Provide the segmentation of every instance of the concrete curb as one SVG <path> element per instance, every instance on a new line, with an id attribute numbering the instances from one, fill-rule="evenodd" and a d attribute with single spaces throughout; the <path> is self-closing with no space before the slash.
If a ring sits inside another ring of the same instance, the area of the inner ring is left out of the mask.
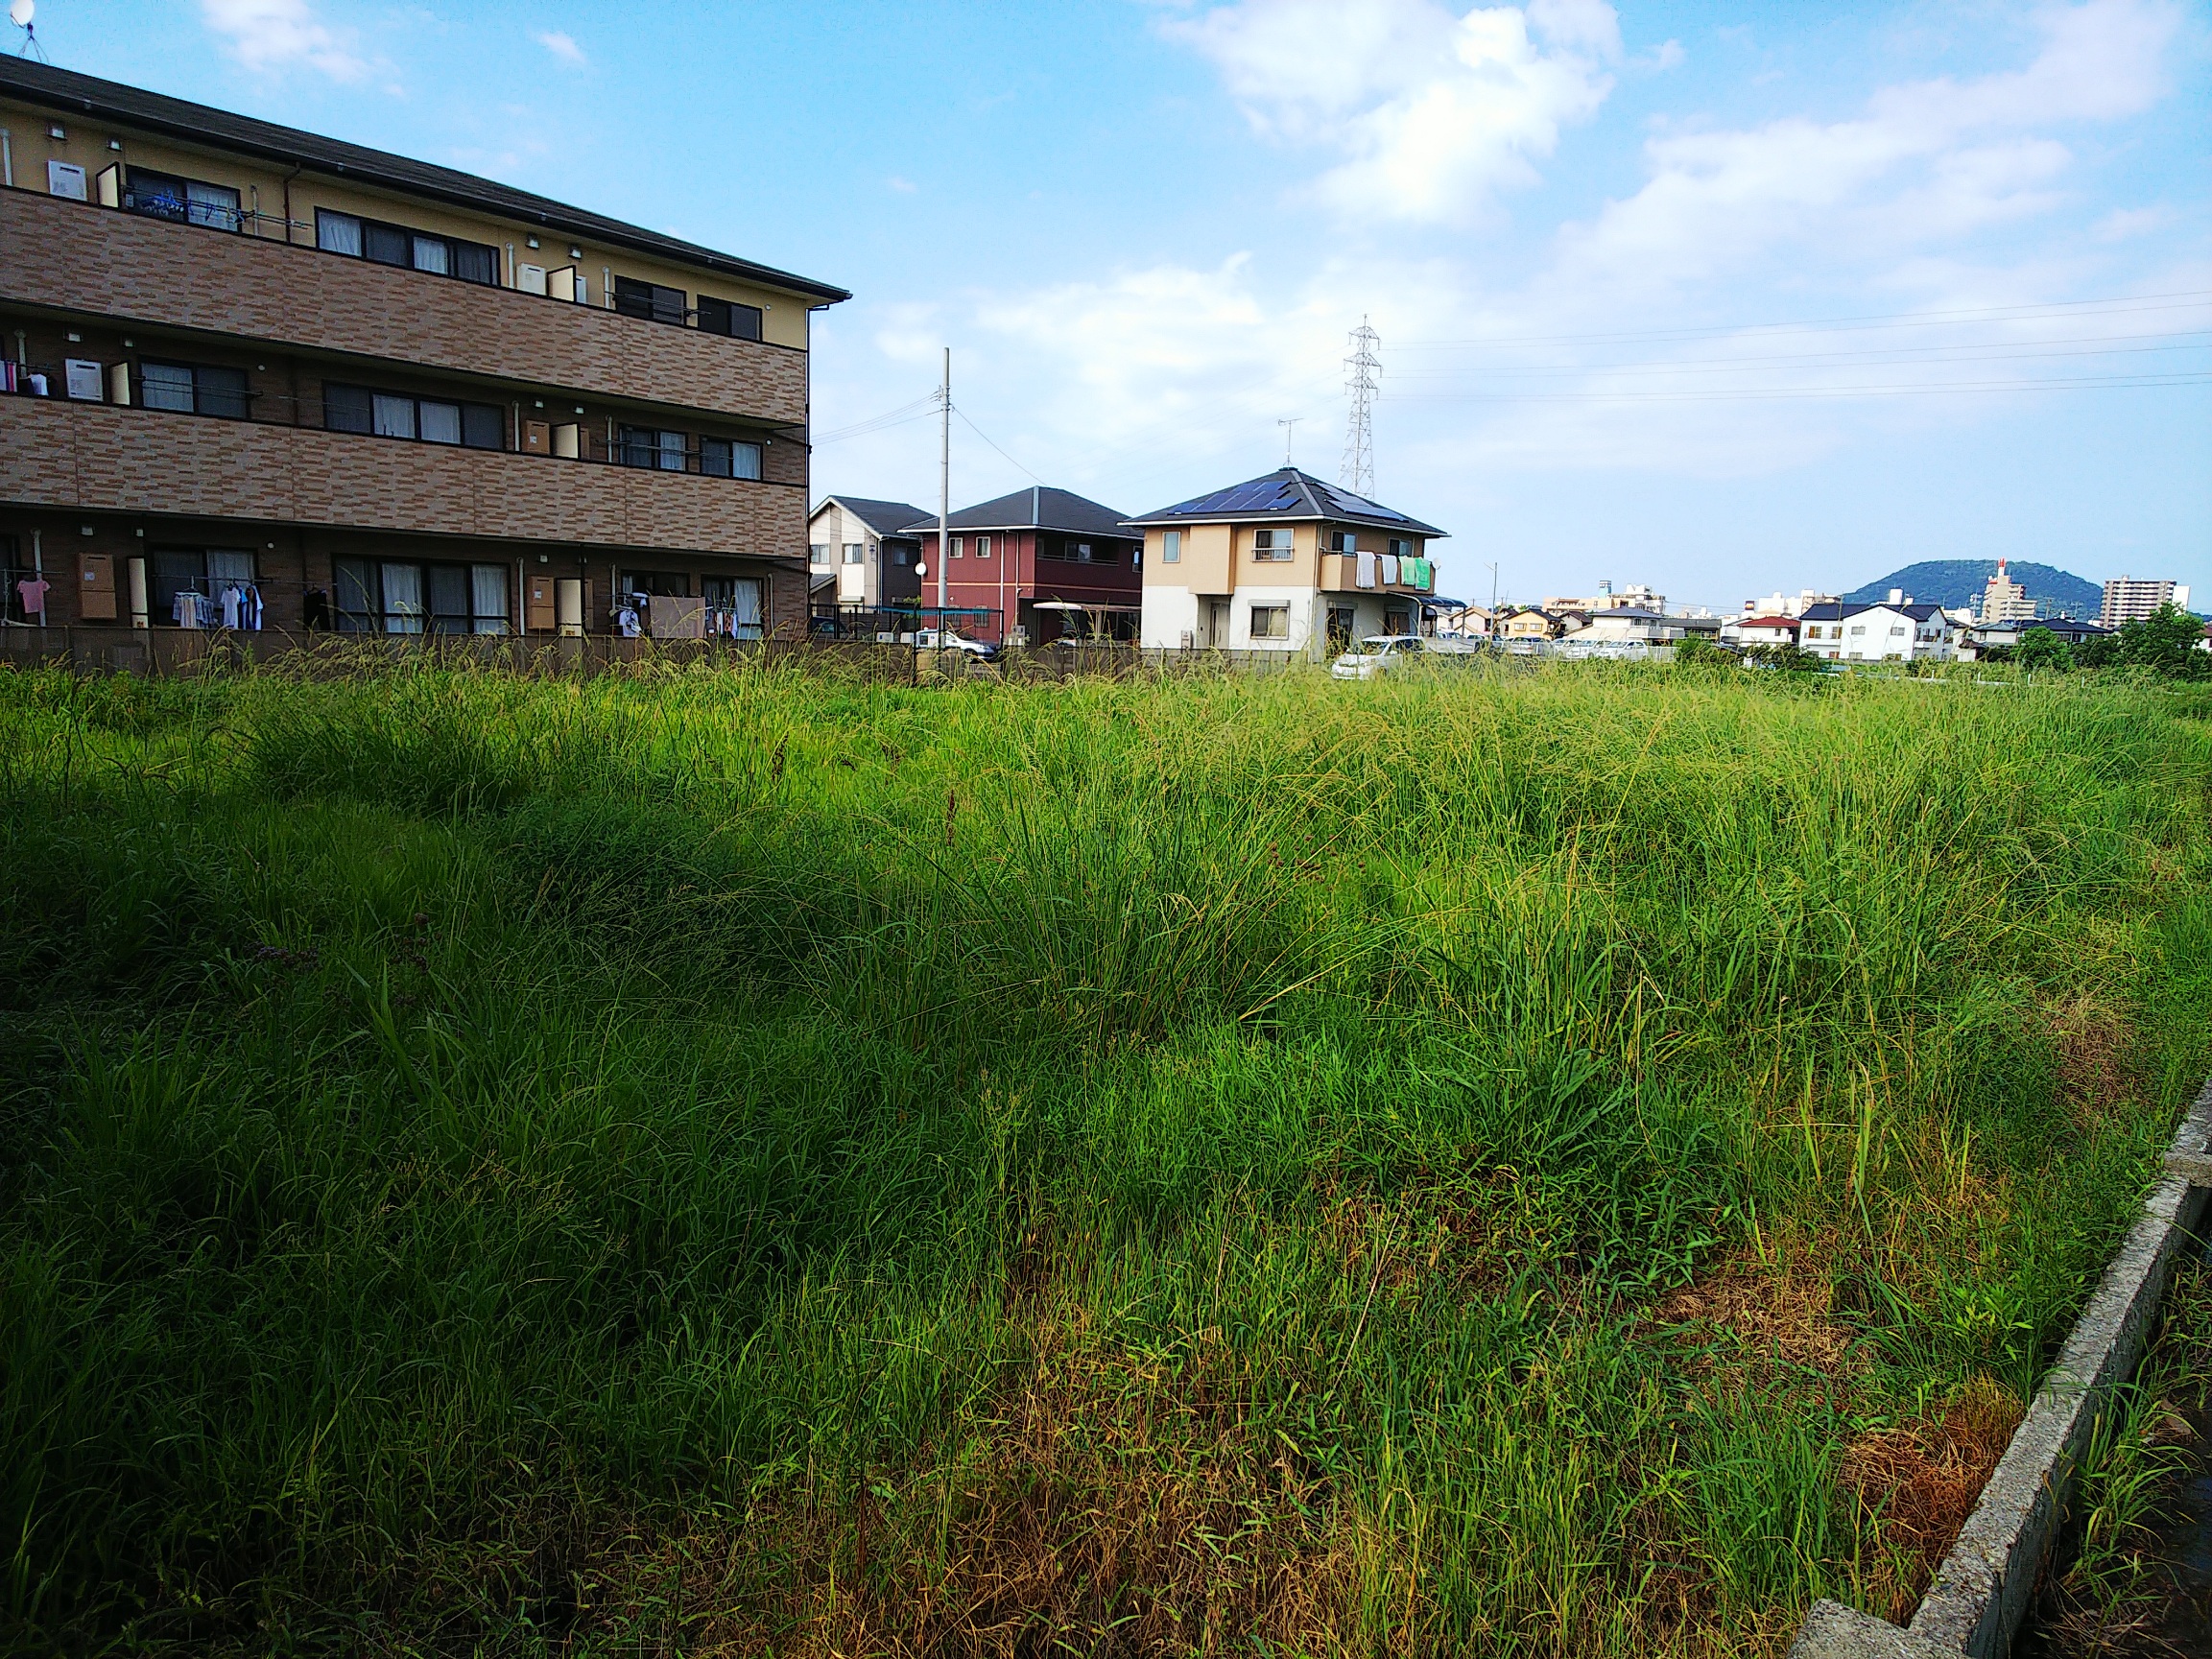
<path id="1" fill-rule="evenodd" d="M 2114 1389 L 2133 1375 L 2176 1258 L 2198 1229 L 2209 1194 L 2198 1181 L 2212 1172 L 2212 1083 L 2207 1081 L 2179 1128 L 2167 1157 L 2168 1171 L 2107 1268 L 1908 1627 L 1902 1628 L 1828 1600 L 1816 1603 L 1789 1652 L 1794 1659 L 2003 1659 L 2026 1613 L 2079 1460 Z"/>

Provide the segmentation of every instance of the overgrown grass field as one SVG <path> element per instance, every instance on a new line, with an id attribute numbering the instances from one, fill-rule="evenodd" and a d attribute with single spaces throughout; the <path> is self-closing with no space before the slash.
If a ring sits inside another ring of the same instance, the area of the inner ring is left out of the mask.
<path id="1" fill-rule="evenodd" d="M 0 1637 L 22 1648 L 129 1652 L 1777 1654 L 1815 1596 L 1908 1610 L 2141 1195 L 2207 1055 L 2212 992 L 2212 690 L 2082 678 L 2047 688 L 1826 680 L 1592 664 L 1344 686 L 1316 676 L 892 690 L 772 669 L 538 680 L 439 670 L 163 682 L 0 675 Z"/>

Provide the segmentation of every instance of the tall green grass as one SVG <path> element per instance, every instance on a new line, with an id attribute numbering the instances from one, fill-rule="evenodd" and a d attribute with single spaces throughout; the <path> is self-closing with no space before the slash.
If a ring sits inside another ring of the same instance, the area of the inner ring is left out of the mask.
<path id="1" fill-rule="evenodd" d="M 1 678 L 0 1104 L 0 1617 L 17 1644 L 98 1649 L 940 1651 L 1773 1651 L 1817 1594 L 1887 1604 L 1917 1572 L 1892 1500 L 1849 1473 L 1866 1436 L 1934 1429 L 1970 1387 L 2026 1396 L 2136 1198 L 2206 1055 L 2209 698 L 2148 687 L 1783 686 L 1582 664 L 1556 672 L 1342 686 L 1315 678 L 892 690 L 764 670 L 567 681 L 391 671 L 354 681 Z M 1743 1286 L 1767 1315 L 1716 1315 L 1713 1286 Z"/>

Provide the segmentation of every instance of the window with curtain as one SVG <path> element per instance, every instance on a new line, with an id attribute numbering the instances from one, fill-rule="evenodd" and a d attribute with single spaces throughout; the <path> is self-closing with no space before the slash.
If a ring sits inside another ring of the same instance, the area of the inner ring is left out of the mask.
<path id="1" fill-rule="evenodd" d="M 701 438 L 701 471 L 707 475 L 758 481 L 762 476 L 763 446 L 753 442 L 714 438 Z"/>
<path id="2" fill-rule="evenodd" d="M 239 419 L 249 417 L 250 398 L 247 373 L 241 369 L 206 366 L 141 361 L 138 372 L 140 402 L 146 408 Z"/>
<path id="3" fill-rule="evenodd" d="M 124 207 L 138 214 L 232 231 L 241 230 L 245 220 L 239 189 L 132 167 L 128 170 Z"/>
<path id="4" fill-rule="evenodd" d="M 506 449 L 506 417 L 497 407 L 376 391 L 367 388 L 326 383 L 322 392 L 324 429 L 492 450 Z"/>
<path id="5" fill-rule="evenodd" d="M 498 253 L 492 246 L 415 229 L 319 207 L 316 212 L 317 248 L 324 251 L 490 286 L 498 285 Z"/>
<path id="6" fill-rule="evenodd" d="M 698 304 L 698 327 L 702 331 L 756 342 L 762 338 L 763 312 L 761 308 L 700 295 Z"/>
<path id="7" fill-rule="evenodd" d="M 503 565 L 343 558 L 335 561 L 334 581 L 338 628 L 343 631 L 395 634 L 448 633 L 503 634 L 510 631 L 509 570 Z"/>

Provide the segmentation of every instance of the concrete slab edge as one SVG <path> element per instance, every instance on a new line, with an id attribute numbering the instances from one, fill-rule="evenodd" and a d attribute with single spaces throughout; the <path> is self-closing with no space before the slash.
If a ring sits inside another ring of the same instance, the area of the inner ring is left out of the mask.
<path id="1" fill-rule="evenodd" d="M 1830 1600 L 1816 1602 L 1790 1651 L 1790 1659 L 2004 1659 L 2028 1608 L 2077 1466 L 2113 1390 L 2133 1375 L 2177 1257 L 2199 1228 L 2209 1195 L 2183 1175 L 2170 1174 L 2159 1183 L 2106 1269 L 1910 1624 L 1905 1629 Z M 2194 1172 L 2194 1157 L 2212 1149 L 2212 1080 L 2208 1080 L 2177 1130 L 2168 1158 Z"/>

